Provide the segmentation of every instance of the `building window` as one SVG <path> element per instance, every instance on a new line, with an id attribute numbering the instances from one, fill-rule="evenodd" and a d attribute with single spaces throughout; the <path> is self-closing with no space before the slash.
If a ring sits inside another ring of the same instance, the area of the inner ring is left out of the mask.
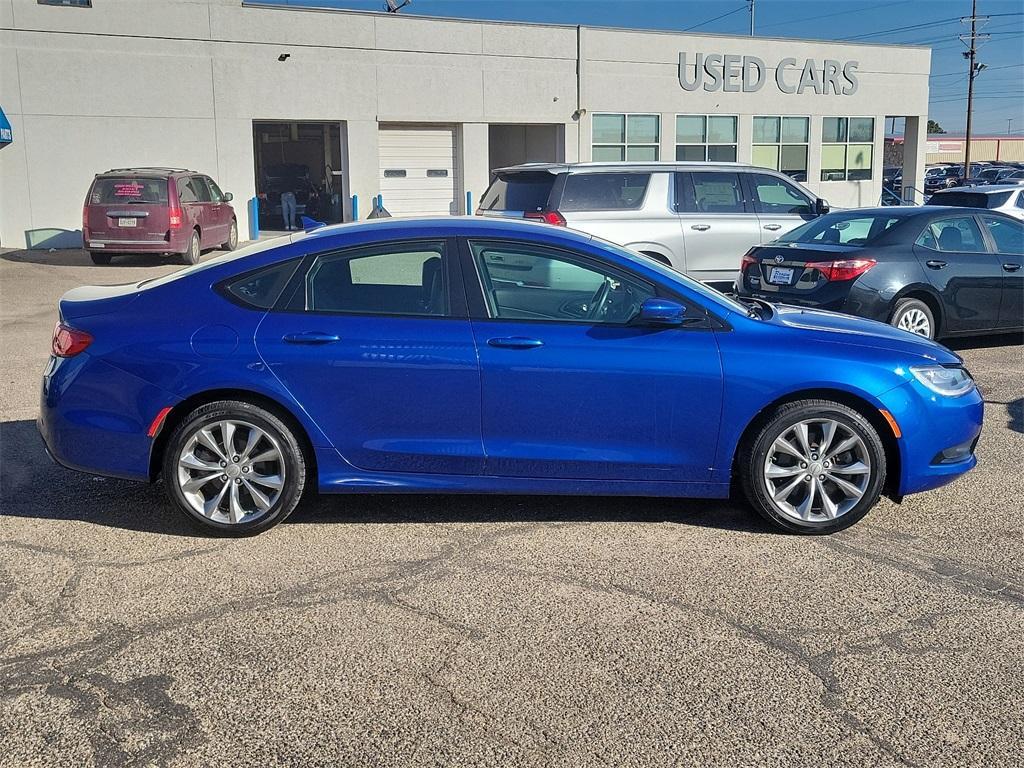
<path id="1" fill-rule="evenodd" d="M 737 153 L 737 116 L 676 115 L 676 148 L 675 153 L 677 161 L 736 161 Z"/>
<path id="2" fill-rule="evenodd" d="M 37 0 L 38 4 L 42 5 L 57 6 L 79 7 L 88 8 L 92 8 L 92 0 Z"/>
<path id="3" fill-rule="evenodd" d="M 809 117 L 774 116 L 754 116 L 753 121 L 752 165 L 770 168 L 780 171 L 798 181 L 807 181 L 808 142 L 809 138 Z"/>
<path id="4" fill-rule="evenodd" d="M 871 180 L 872 170 L 874 131 L 874 118 L 856 117 L 824 117 L 823 121 L 821 169 L 821 181 L 848 181 Z"/>
<path id="5" fill-rule="evenodd" d="M 655 114 L 594 114 L 592 129 L 592 161 L 655 161 L 659 159 L 660 128 L 660 116 Z"/>

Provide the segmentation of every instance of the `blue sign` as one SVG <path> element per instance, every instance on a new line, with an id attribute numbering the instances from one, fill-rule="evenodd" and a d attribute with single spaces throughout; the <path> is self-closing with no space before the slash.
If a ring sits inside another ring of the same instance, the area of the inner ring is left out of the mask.
<path id="1" fill-rule="evenodd" d="M 8 119 L 0 106 L 0 147 L 5 146 L 13 141 L 13 133 L 11 125 Z"/>

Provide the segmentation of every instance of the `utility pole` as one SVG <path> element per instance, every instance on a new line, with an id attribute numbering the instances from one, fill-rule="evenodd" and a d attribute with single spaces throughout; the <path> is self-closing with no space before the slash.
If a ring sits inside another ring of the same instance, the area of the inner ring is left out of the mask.
<path id="1" fill-rule="evenodd" d="M 755 27 L 755 0 L 748 0 L 750 21 L 750 36 L 753 37 L 755 33 L 754 31 Z"/>
<path id="2" fill-rule="evenodd" d="M 964 167 L 964 178 L 970 178 L 971 140 L 972 134 L 973 100 L 974 81 L 977 74 L 986 66 L 976 63 L 977 45 L 977 40 L 989 39 L 990 35 L 982 35 L 977 33 L 977 24 L 979 20 L 983 22 L 988 21 L 988 17 L 977 17 L 977 0 L 972 0 L 971 31 L 969 35 L 960 35 L 960 40 L 965 43 L 969 43 L 969 49 L 962 54 L 969 62 L 969 77 L 966 124 Z M 961 23 L 967 22 L 967 18 L 961 18 Z"/>

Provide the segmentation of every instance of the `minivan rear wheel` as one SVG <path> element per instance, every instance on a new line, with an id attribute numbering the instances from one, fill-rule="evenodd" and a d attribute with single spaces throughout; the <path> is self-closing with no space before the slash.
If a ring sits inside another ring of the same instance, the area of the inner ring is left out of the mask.
<path id="1" fill-rule="evenodd" d="M 790 532 L 805 534 L 823 534 L 845 529 L 862 519 L 879 500 L 886 475 L 886 453 L 878 432 L 864 416 L 848 406 L 825 400 L 804 400 L 782 405 L 769 415 L 764 425 L 741 455 L 738 465 L 745 494 L 756 511 L 777 527 Z"/>
<path id="2" fill-rule="evenodd" d="M 108 253 L 89 252 L 90 258 L 95 265 L 109 265 L 111 262 L 112 256 Z"/>
<path id="3" fill-rule="evenodd" d="M 201 255 L 200 233 L 193 229 L 188 248 L 181 258 L 185 264 L 193 265 L 199 263 Z"/>

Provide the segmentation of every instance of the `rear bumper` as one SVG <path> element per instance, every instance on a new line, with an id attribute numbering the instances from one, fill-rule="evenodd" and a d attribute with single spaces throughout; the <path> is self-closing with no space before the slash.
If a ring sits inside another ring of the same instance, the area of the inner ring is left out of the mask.
<path id="1" fill-rule="evenodd" d="M 110 238 L 102 235 L 92 235 L 90 232 L 84 240 L 85 248 L 90 251 L 113 253 L 186 253 L 189 245 L 188 230 L 179 237 L 172 237 L 168 240 Z"/>
<path id="2" fill-rule="evenodd" d="M 823 310 L 839 312 L 882 322 L 887 322 L 891 311 L 890 301 L 886 300 L 875 290 L 860 286 L 857 281 L 827 285 L 809 295 L 802 295 L 798 292 L 774 289 L 760 281 L 756 282 L 743 275 L 737 282 L 737 294 L 742 297 L 752 297 L 772 302 Z"/>

